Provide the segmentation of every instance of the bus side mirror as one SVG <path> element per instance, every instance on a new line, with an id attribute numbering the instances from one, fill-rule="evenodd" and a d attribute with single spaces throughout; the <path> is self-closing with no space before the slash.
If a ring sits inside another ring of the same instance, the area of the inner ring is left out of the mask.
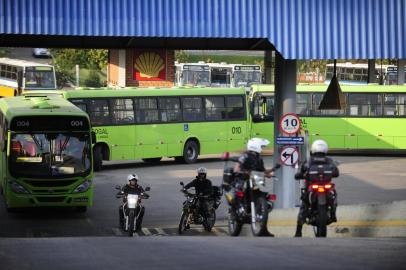
<path id="1" fill-rule="evenodd" d="M 96 142 L 96 133 L 93 131 L 91 131 L 91 136 L 92 144 L 95 144 Z"/>

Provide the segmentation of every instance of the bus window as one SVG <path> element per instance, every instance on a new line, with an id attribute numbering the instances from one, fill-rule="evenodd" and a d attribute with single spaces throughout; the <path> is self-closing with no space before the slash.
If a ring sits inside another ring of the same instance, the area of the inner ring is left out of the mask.
<path id="1" fill-rule="evenodd" d="M 112 115 L 113 123 L 116 124 L 125 124 L 134 123 L 135 119 L 134 120 L 134 115 L 133 100 L 128 98 L 124 99 L 112 99 L 111 102 Z"/>
<path id="2" fill-rule="evenodd" d="M 367 94 L 349 93 L 349 114 L 353 116 L 382 116 L 382 99 L 381 94 Z"/>
<path id="3" fill-rule="evenodd" d="M 164 122 L 177 122 L 181 121 L 180 101 L 179 98 L 175 97 L 161 97 L 163 98 L 159 98 L 159 105 L 161 121 Z"/>
<path id="4" fill-rule="evenodd" d="M 305 116 L 310 115 L 311 105 L 311 94 L 309 93 L 298 93 L 296 96 L 296 113 L 302 116 Z"/>
<path id="5" fill-rule="evenodd" d="M 28 67 L 26 68 L 25 77 L 25 88 L 28 89 L 32 90 L 39 89 L 55 89 L 55 84 L 53 68 L 51 67 Z"/>
<path id="6" fill-rule="evenodd" d="M 200 121 L 204 120 L 204 116 L 202 106 L 203 102 L 201 97 L 186 97 L 182 99 L 183 117 L 184 121 Z"/>
<path id="7" fill-rule="evenodd" d="M 158 107 L 157 101 L 156 98 L 137 98 L 139 99 L 135 99 L 136 115 L 136 119 L 137 123 L 154 123 L 159 122 Z"/>
<path id="8" fill-rule="evenodd" d="M 391 116 L 405 116 L 406 114 L 406 95 L 402 94 L 385 94 L 384 97 L 384 115 Z"/>
<path id="9" fill-rule="evenodd" d="M 206 120 L 222 120 L 226 119 L 226 113 L 224 97 L 220 97 L 216 96 L 217 97 L 207 97 L 205 98 L 206 116 Z"/>
<path id="10" fill-rule="evenodd" d="M 243 97 L 239 96 L 232 96 L 230 97 L 226 97 L 227 117 L 229 119 L 235 120 L 240 119 L 244 119 L 245 114 L 243 113 L 245 112 L 244 108 Z"/>
<path id="11" fill-rule="evenodd" d="M 108 104 L 108 100 L 102 99 L 95 99 L 89 101 L 89 114 L 91 121 L 94 126 L 103 125 L 107 125 L 111 124 L 109 108 Z"/>
<path id="12" fill-rule="evenodd" d="M 274 98 L 273 96 L 269 96 L 255 95 L 253 100 L 252 109 L 252 114 L 253 122 L 272 121 L 273 121 L 274 117 Z"/>
<path id="13" fill-rule="evenodd" d="M 345 113 L 345 109 L 337 110 L 338 109 L 319 110 L 319 107 L 321 102 L 324 95 L 324 93 L 314 93 L 313 96 L 313 107 L 311 111 L 311 115 L 344 115 Z"/>

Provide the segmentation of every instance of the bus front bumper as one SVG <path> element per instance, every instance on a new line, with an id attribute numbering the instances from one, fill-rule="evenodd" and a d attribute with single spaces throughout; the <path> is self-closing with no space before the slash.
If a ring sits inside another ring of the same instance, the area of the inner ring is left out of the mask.
<path id="1" fill-rule="evenodd" d="M 53 195 L 21 194 L 17 194 L 10 190 L 7 190 L 6 203 L 8 208 L 14 208 L 37 207 L 47 207 L 51 206 L 62 207 L 88 206 L 92 206 L 93 198 L 93 191 L 91 190 L 83 193 L 61 194 Z"/>

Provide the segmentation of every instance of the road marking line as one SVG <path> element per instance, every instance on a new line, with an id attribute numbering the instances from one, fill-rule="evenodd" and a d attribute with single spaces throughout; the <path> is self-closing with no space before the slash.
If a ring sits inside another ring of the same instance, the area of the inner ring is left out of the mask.
<path id="1" fill-rule="evenodd" d="M 155 228 L 155 229 L 159 235 L 168 235 L 168 234 L 164 232 L 162 228 Z"/>
<path id="2" fill-rule="evenodd" d="M 150 231 L 148 231 L 150 230 L 146 228 L 142 228 L 142 232 L 143 232 L 145 236 L 151 236 L 152 235 Z"/>
<path id="3" fill-rule="evenodd" d="M 122 231 L 118 228 L 112 228 L 113 233 L 117 236 L 122 236 L 123 235 Z"/>

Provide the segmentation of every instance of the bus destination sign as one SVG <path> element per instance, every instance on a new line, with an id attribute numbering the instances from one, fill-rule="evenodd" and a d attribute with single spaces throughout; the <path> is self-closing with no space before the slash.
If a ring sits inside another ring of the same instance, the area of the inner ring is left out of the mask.
<path id="1" fill-rule="evenodd" d="M 59 131 L 63 130 L 70 131 L 84 131 L 89 130 L 89 123 L 87 118 L 81 117 L 75 117 L 69 116 L 65 117 L 57 116 L 59 117 L 47 116 L 25 116 L 21 117 L 15 117 L 12 121 L 10 127 L 11 131 L 22 131 L 26 132 L 33 131 Z"/>

